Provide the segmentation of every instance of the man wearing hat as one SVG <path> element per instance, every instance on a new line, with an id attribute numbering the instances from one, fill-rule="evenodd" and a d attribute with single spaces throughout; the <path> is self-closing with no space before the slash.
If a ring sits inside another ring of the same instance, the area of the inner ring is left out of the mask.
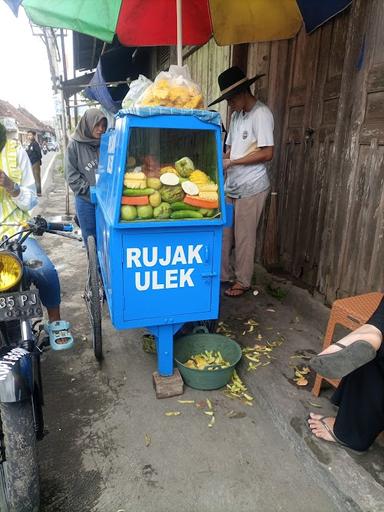
<path id="1" fill-rule="evenodd" d="M 224 156 L 223 165 L 225 173 L 225 191 L 227 199 L 233 204 L 234 212 L 234 226 L 224 229 L 221 277 L 222 282 L 232 284 L 224 293 L 230 297 L 237 297 L 241 296 L 250 289 L 254 266 L 254 257 L 256 242 L 256 234 L 259 220 L 269 193 L 270 185 L 265 164 L 272 159 L 274 142 L 273 135 L 274 123 L 273 116 L 268 107 L 258 100 L 250 91 L 250 85 L 265 75 L 257 75 L 249 80 L 240 68 L 234 66 L 221 73 L 217 79 L 222 95 L 208 106 L 213 105 L 223 100 L 227 100 L 232 113 L 226 145 L 227 150 Z M 230 256 L 233 246 L 235 246 L 234 269 L 230 264 Z"/>

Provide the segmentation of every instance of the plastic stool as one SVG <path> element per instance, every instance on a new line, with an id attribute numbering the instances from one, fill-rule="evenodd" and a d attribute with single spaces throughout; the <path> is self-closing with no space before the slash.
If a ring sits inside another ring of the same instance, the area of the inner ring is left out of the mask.
<path id="1" fill-rule="evenodd" d="M 328 347 L 333 341 L 333 337 L 336 324 L 339 324 L 353 331 L 360 326 L 365 324 L 377 308 L 380 302 L 383 297 L 383 293 L 377 292 L 374 292 L 334 301 L 332 308 L 325 335 L 322 350 Z M 330 383 L 336 389 L 340 381 L 328 379 L 317 374 L 314 385 L 312 390 L 312 394 L 317 397 L 320 393 L 322 383 L 323 379 Z"/>

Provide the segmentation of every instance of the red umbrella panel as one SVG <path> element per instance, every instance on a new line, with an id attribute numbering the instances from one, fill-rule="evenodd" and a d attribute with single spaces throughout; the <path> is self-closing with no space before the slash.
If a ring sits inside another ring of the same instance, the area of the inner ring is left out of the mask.
<path id="1" fill-rule="evenodd" d="M 118 38 L 124 46 L 161 46 L 174 45 L 177 39 L 177 16 L 175 0 L 158 0 L 154 1 L 131 0 L 122 2 L 116 30 Z M 212 34 L 212 30 L 208 0 L 183 0 L 182 5 L 182 39 L 184 45 L 201 45 L 207 42 Z"/>

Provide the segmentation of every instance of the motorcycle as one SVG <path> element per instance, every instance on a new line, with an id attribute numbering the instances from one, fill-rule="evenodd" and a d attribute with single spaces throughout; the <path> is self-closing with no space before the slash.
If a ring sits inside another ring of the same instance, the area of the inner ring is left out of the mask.
<path id="1" fill-rule="evenodd" d="M 44 438 L 43 397 L 40 356 L 45 347 L 49 345 L 49 339 L 40 336 L 40 332 L 36 327 L 43 314 L 38 291 L 30 288 L 28 276 L 28 267 L 35 268 L 42 263 L 36 260 L 23 261 L 24 243 L 30 235 L 41 236 L 45 233 L 51 233 L 79 240 L 77 236 L 68 234 L 73 230 L 72 224 L 50 223 L 40 216 L 32 218 L 16 235 L 3 238 L 0 242 L 0 508 L 1 512 L 38 512 L 40 501 L 39 479 L 36 452 L 36 441 Z"/>

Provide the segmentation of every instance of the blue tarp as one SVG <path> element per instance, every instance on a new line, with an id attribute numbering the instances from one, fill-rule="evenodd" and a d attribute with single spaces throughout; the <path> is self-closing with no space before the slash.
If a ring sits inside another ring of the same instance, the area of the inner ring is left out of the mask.
<path id="1" fill-rule="evenodd" d="M 131 108 L 120 110 L 121 114 L 130 114 L 142 117 L 147 117 L 159 115 L 176 115 L 181 116 L 192 115 L 200 119 L 201 121 L 214 124 L 221 126 L 221 118 L 219 113 L 206 110 L 190 109 L 183 109 L 168 107 L 160 107 L 129 107 Z"/>
<path id="2" fill-rule="evenodd" d="M 105 109 L 114 114 L 121 108 L 121 103 L 128 91 L 128 86 L 127 79 L 134 80 L 141 74 L 148 75 L 150 72 L 150 61 L 149 54 L 147 49 L 140 49 L 133 60 L 132 56 L 135 52 L 135 48 L 119 47 L 114 47 L 101 54 L 96 70 L 95 74 L 85 92 L 86 96 L 99 102 Z M 107 87 L 108 82 L 115 85 L 112 87 Z"/>
<path id="3" fill-rule="evenodd" d="M 19 7 L 22 2 L 22 0 L 4 0 L 10 8 L 16 17 L 17 15 L 18 17 L 18 11 Z"/>
<path id="4" fill-rule="evenodd" d="M 304 22 L 306 30 L 309 34 L 312 32 L 331 18 L 345 9 L 352 4 L 352 0 L 297 0 Z"/>
<path id="5" fill-rule="evenodd" d="M 100 103 L 104 108 L 110 112 L 115 113 L 118 111 L 121 106 L 121 101 L 114 101 L 110 94 L 102 73 L 102 69 L 101 60 L 99 62 L 94 75 L 87 88 L 85 89 L 84 93 L 89 99 L 94 100 Z"/>

